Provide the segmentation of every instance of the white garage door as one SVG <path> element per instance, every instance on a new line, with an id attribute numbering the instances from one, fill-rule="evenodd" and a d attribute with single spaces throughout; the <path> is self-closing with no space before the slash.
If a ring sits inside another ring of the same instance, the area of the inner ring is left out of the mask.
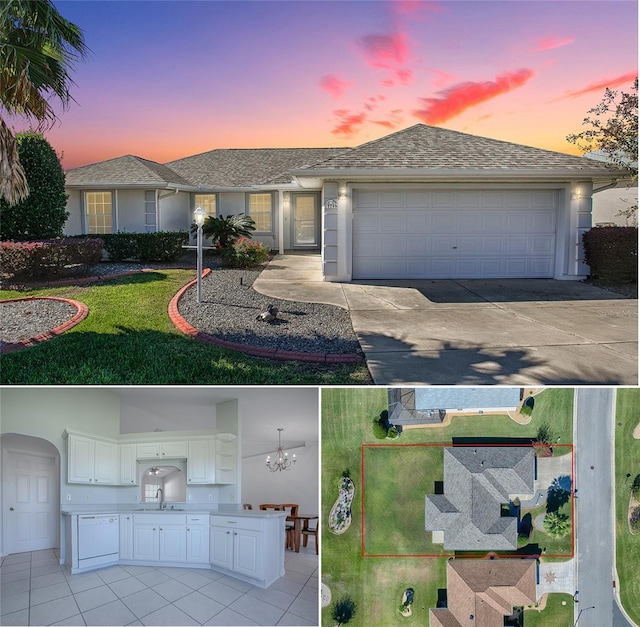
<path id="1" fill-rule="evenodd" d="M 556 229 L 557 193 L 553 190 L 450 190 L 437 191 L 380 189 L 376 190 L 355 189 L 353 193 L 353 264 L 352 275 L 354 279 L 427 278 L 544 278 L 553 276 Z"/>

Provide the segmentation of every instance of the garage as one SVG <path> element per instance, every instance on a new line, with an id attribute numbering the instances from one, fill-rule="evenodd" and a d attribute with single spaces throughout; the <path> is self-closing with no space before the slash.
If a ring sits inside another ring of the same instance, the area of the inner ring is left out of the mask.
<path id="1" fill-rule="evenodd" d="M 407 279 L 526 278 L 549 278 L 554 276 L 558 203 L 558 191 L 551 189 L 408 189 L 405 185 L 401 188 L 358 187 L 352 190 L 353 224 L 352 279 Z"/>

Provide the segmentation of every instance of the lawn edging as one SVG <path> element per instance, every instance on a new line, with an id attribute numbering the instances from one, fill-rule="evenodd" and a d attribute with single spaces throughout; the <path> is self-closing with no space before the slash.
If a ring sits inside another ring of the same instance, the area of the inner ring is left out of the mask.
<path id="1" fill-rule="evenodd" d="M 0 303 L 24 301 L 45 300 L 52 300 L 68 304 L 76 308 L 76 314 L 70 319 L 60 325 L 31 338 L 26 338 L 15 343 L 4 344 L 0 346 L 0 354 L 8 354 L 40 343 L 58 336 L 80 323 L 87 316 L 89 312 L 88 306 L 79 301 L 60 297 L 46 296 L 32 296 L 22 298 L 1 300 Z"/>
<path id="2" fill-rule="evenodd" d="M 310 363 L 343 364 L 356 364 L 361 363 L 362 359 L 358 354 L 309 353 L 294 351 L 286 351 L 278 349 L 256 347 L 225 340 L 199 330 L 190 324 L 180 313 L 178 309 L 178 303 L 187 290 L 197 283 L 197 277 L 182 287 L 170 301 L 168 309 L 168 314 L 171 320 L 178 330 L 198 340 L 224 348 L 235 350 L 250 356 L 273 359 L 283 361 L 296 361 Z M 211 273 L 211 269 L 207 268 L 202 272 L 202 279 Z"/>

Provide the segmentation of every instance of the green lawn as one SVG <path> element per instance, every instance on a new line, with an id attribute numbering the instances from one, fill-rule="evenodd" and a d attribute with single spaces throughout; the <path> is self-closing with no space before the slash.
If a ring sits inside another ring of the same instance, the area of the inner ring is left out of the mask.
<path id="1" fill-rule="evenodd" d="M 443 554 L 442 544 L 432 544 L 431 533 L 424 530 L 425 495 L 434 493 L 434 482 L 443 480 L 443 447 L 392 446 L 388 447 L 366 447 L 364 452 L 365 472 L 365 545 L 365 554 L 391 554 L 408 555 Z"/>
<path id="2" fill-rule="evenodd" d="M 193 384 L 266 384 L 364 385 L 372 383 L 366 366 L 328 366 L 266 360 L 246 356 L 236 351 L 218 348 L 190 338 L 176 329 L 169 318 L 167 311 L 170 300 L 181 287 L 193 278 L 193 270 L 160 270 L 152 272 L 111 279 L 91 285 L 35 289 L 24 291 L 0 291 L 0 299 L 34 296 L 60 296 L 82 301 L 89 307 L 89 315 L 78 325 L 63 335 L 34 347 L 3 356 L 0 384 L 22 384 L 67 385 L 74 384 L 106 385 Z"/>
<path id="3" fill-rule="evenodd" d="M 571 532 L 560 538 L 555 538 L 544 531 L 538 529 L 534 526 L 533 531 L 529 540 L 530 544 L 537 545 L 544 554 L 566 556 L 566 559 L 570 558 L 572 551 L 572 536 Z M 539 515 L 546 512 L 546 502 L 540 506 L 530 510 L 522 510 L 522 515 L 530 514 L 533 521 Z M 566 504 L 562 505 L 557 511 L 572 518 L 572 510 L 571 499 Z"/>
<path id="4" fill-rule="evenodd" d="M 573 597 L 567 594 L 555 593 L 548 595 L 546 606 L 544 610 L 540 611 L 536 609 L 526 610 L 524 614 L 524 627 L 572 627 L 574 624 L 574 604 Z M 564 601 L 565 605 L 561 605 Z"/>
<path id="5" fill-rule="evenodd" d="M 357 389 L 325 389 L 322 393 L 322 489 L 322 516 L 325 521 L 337 495 L 336 484 L 343 470 L 348 469 L 357 491 L 352 505 L 352 525 L 345 534 L 338 536 L 331 534 L 326 526 L 321 538 L 322 548 L 322 580 L 330 587 L 334 600 L 346 596 L 353 598 L 358 607 L 355 618 L 349 624 L 354 626 L 428 624 L 428 609 L 436 606 L 438 589 L 446 587 L 446 559 L 428 558 L 362 558 L 361 553 L 361 529 L 362 519 L 361 496 L 362 485 L 361 466 L 361 445 L 365 443 L 381 443 L 373 436 L 372 423 L 388 405 L 386 388 L 361 388 Z M 533 438 L 541 422 L 548 422 L 562 443 L 572 443 L 573 389 L 548 389 L 537 396 L 531 422 L 527 425 L 519 425 L 506 416 L 486 416 L 454 417 L 451 426 L 405 430 L 396 443 L 450 443 L 454 437 L 514 437 Z M 414 614 L 410 619 L 401 618 L 397 610 L 405 587 L 415 588 Z M 322 609 L 322 625 L 333 626 L 331 607 Z M 432 484 L 420 494 L 422 504 L 425 494 L 432 492 Z M 563 627 L 550 622 L 551 627 Z"/>
<path id="6" fill-rule="evenodd" d="M 634 477 L 640 473 L 640 440 L 633 438 L 633 430 L 640 422 L 640 391 L 636 389 L 620 389 L 617 393 L 617 402 L 615 440 L 616 519 L 616 548 L 617 558 L 616 562 L 619 579 L 621 600 L 625 609 L 635 623 L 640 624 L 640 577 L 638 569 L 640 562 L 640 534 L 632 535 L 629 530 L 627 517 L 630 495 L 630 487 Z"/>

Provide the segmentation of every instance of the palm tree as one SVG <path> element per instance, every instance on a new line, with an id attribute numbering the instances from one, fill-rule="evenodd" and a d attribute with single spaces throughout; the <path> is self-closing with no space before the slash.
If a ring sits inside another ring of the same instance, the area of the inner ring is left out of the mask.
<path id="1" fill-rule="evenodd" d="M 0 7 L 0 114 L 22 116 L 28 119 L 37 121 L 39 130 L 54 125 L 57 117 L 51 102 L 52 97 L 60 101 L 65 109 L 71 102 L 70 86 L 73 82 L 69 73 L 75 61 L 86 57 L 89 51 L 80 28 L 62 17 L 50 0 L 5 0 Z M 29 195 L 25 176 L 19 161 L 14 135 L 0 115 L 0 197 L 12 204 Z"/>
<path id="2" fill-rule="evenodd" d="M 543 520 L 543 524 L 544 530 L 552 536 L 558 538 L 565 536 L 571 530 L 571 521 L 568 515 L 555 511 L 546 514 Z"/>

